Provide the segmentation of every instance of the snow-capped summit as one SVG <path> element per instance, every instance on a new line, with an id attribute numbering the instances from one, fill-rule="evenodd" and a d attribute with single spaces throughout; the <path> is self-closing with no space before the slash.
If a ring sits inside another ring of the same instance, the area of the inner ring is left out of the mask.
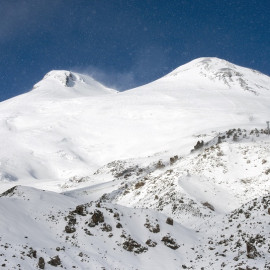
<path id="1" fill-rule="evenodd" d="M 194 60 L 186 64 L 181 66 L 165 76 L 166 79 L 173 77 L 176 79 L 185 83 L 189 81 L 199 85 L 199 84 L 210 83 L 216 84 L 216 88 L 224 89 L 228 89 L 235 88 L 248 91 L 256 95 L 263 94 L 264 90 L 269 90 L 270 78 L 267 76 L 255 70 L 250 69 L 239 66 L 229 62 L 225 60 L 214 57 L 203 57 Z"/>
<path id="2" fill-rule="evenodd" d="M 47 73 L 41 81 L 34 85 L 32 92 L 38 93 L 44 96 L 52 98 L 52 97 L 63 98 L 71 98 L 83 96 L 97 96 L 107 94 L 117 93 L 117 91 L 113 89 L 108 88 L 96 81 L 91 77 L 87 75 L 79 74 L 74 72 L 63 70 L 54 70 Z"/>
<path id="3" fill-rule="evenodd" d="M 205 69 L 206 70 L 217 70 L 220 68 L 229 68 L 234 69 L 238 67 L 234 64 L 222 59 L 214 57 L 201 57 L 196 59 L 195 59 L 183 65 L 182 65 L 171 72 L 167 75 L 165 76 L 174 76 L 182 72 L 192 69 L 197 68 L 201 70 Z"/>
<path id="4" fill-rule="evenodd" d="M 68 87 L 72 87 L 74 84 L 74 83 L 79 77 L 75 78 L 77 77 L 69 71 L 63 70 L 53 70 L 49 72 L 48 72 L 41 81 L 37 83 L 34 87 L 35 88 L 39 87 L 39 85 L 45 82 L 52 81 L 56 83 L 60 83 L 64 86 Z"/>

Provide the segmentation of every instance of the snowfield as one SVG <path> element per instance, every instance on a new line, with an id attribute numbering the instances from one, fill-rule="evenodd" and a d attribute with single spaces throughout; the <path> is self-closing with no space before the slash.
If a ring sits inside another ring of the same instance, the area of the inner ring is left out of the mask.
<path id="1" fill-rule="evenodd" d="M 269 221 L 270 209 L 270 137 L 266 128 L 270 113 L 270 78 L 256 71 L 241 67 L 217 58 L 199 58 L 178 68 L 162 78 L 144 86 L 122 92 L 105 87 L 88 76 L 67 71 L 51 71 L 27 93 L 0 103 L 1 148 L 0 157 L 0 267 L 7 269 L 104 269 L 270 269 Z"/>

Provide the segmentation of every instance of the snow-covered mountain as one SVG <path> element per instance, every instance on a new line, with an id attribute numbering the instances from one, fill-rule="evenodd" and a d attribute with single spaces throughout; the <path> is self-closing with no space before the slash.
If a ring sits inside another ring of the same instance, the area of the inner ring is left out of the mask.
<path id="1" fill-rule="evenodd" d="M 51 71 L 27 93 L 0 103 L 1 148 L 0 155 L 0 191 L 4 192 L 0 198 L 0 236 L 0 266 L 15 270 L 18 265 L 23 269 L 54 268 L 53 263 L 69 270 L 71 265 L 78 269 L 188 269 L 262 269 L 269 269 L 269 231 L 268 227 L 270 179 L 270 137 L 267 133 L 266 124 L 270 114 L 270 78 L 256 71 L 241 67 L 217 58 L 199 58 L 178 68 L 162 78 L 141 87 L 122 92 L 105 87 L 88 76 L 68 71 Z"/>
<path id="2" fill-rule="evenodd" d="M 48 182 L 46 188 L 54 190 L 54 184 L 75 176 L 85 176 L 107 163 L 119 159 L 142 157 L 169 150 L 185 155 L 196 142 L 195 136 L 206 133 L 209 139 L 213 136 L 213 132 L 221 132 L 231 128 L 238 127 L 259 128 L 264 127 L 269 115 L 270 83 L 269 77 L 254 71 L 234 65 L 226 61 L 214 58 L 200 58 L 181 67 L 164 77 L 150 84 L 120 93 L 105 87 L 87 76 L 65 71 L 53 71 L 48 73 L 43 80 L 36 84 L 33 90 L 25 94 L 0 103 L 0 119 L 2 148 L 0 154 L 0 167 L 2 190 L 10 187 L 10 181 L 24 184 L 37 185 L 42 182 L 41 188 L 44 188 L 44 181 Z"/>

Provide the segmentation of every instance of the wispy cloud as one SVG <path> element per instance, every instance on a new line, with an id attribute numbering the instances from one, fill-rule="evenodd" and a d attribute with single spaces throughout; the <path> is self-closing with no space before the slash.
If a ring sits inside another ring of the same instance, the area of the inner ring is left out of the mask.
<path id="1" fill-rule="evenodd" d="M 103 70 L 99 68 L 92 66 L 81 68 L 83 67 L 73 67 L 72 70 L 76 72 L 88 75 L 106 86 L 120 91 L 132 88 L 132 87 L 136 86 L 136 82 L 135 79 L 134 74 L 132 71 L 126 72 L 120 72 L 112 70 Z"/>
<path id="2" fill-rule="evenodd" d="M 157 79 L 162 76 L 168 72 L 167 63 L 168 65 L 168 59 L 166 56 L 166 51 L 160 47 L 154 46 L 147 46 L 149 47 L 142 48 L 137 51 L 133 52 L 135 54 L 133 62 L 131 66 L 127 68 L 124 72 L 120 71 L 110 68 L 106 68 L 102 69 L 91 65 L 87 67 L 73 67 L 72 70 L 81 73 L 89 75 L 98 81 L 109 87 L 122 91 L 147 83 L 153 80 Z"/>

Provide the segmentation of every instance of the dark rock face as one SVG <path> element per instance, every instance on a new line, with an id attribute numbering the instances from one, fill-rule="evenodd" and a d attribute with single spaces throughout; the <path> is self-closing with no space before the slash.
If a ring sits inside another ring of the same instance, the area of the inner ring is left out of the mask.
<path id="1" fill-rule="evenodd" d="M 116 178 L 118 178 L 122 177 L 127 178 L 131 176 L 133 174 L 135 174 L 138 169 L 138 166 L 134 166 L 136 167 L 130 167 L 118 172 L 115 174 Z"/>
<path id="2" fill-rule="evenodd" d="M 120 217 L 119 213 L 115 212 L 117 213 L 114 213 L 114 218 L 119 221 L 120 221 Z"/>
<path id="3" fill-rule="evenodd" d="M 31 247 L 27 255 L 27 256 L 31 258 L 37 258 L 37 251 L 32 248 Z"/>
<path id="4" fill-rule="evenodd" d="M 93 227 L 99 224 L 99 223 L 103 223 L 104 221 L 104 217 L 103 213 L 99 210 L 95 210 L 94 214 L 92 215 L 91 220 L 89 224 L 90 227 Z"/>
<path id="5" fill-rule="evenodd" d="M 49 264 L 56 267 L 57 266 L 61 265 L 61 261 L 58 255 L 56 256 L 50 259 L 52 260 L 48 261 L 48 265 Z"/>
<path id="6" fill-rule="evenodd" d="M 259 257 L 259 252 L 258 254 L 256 247 L 252 244 L 250 242 L 246 242 L 246 245 L 247 257 L 251 259 L 255 259 L 258 255 Z"/>
<path id="7" fill-rule="evenodd" d="M 208 208 L 213 211 L 215 211 L 215 210 L 214 206 L 207 202 L 203 202 L 202 205 L 206 206 Z"/>
<path id="8" fill-rule="evenodd" d="M 138 182 L 135 184 L 135 189 L 137 189 L 145 185 L 146 184 L 142 181 Z"/>
<path id="9" fill-rule="evenodd" d="M 65 228 L 65 232 L 68 233 L 72 233 L 76 231 L 76 228 L 71 226 L 66 226 Z"/>
<path id="10" fill-rule="evenodd" d="M 68 215 L 69 222 L 68 220 L 68 225 L 72 225 L 71 226 L 75 225 L 77 220 L 76 219 L 74 216 L 70 215 L 69 217 Z"/>
<path id="11" fill-rule="evenodd" d="M 102 227 L 101 228 L 102 231 L 108 232 L 112 231 L 112 229 L 111 225 L 104 223 Z"/>
<path id="12" fill-rule="evenodd" d="M 116 228 L 122 228 L 122 224 L 121 223 L 117 223 L 116 226 Z"/>
<path id="13" fill-rule="evenodd" d="M 203 141 L 198 141 L 196 145 L 194 146 L 194 150 L 197 150 L 203 147 L 204 145 L 204 141 L 202 140 Z"/>
<path id="14" fill-rule="evenodd" d="M 170 157 L 170 165 L 172 165 L 179 159 L 178 155 L 173 156 L 175 157 Z"/>
<path id="15" fill-rule="evenodd" d="M 225 136 L 221 137 L 222 136 L 218 136 L 218 140 L 217 144 L 218 144 L 222 143 L 222 139 L 225 139 Z"/>
<path id="16" fill-rule="evenodd" d="M 150 247 L 154 247 L 158 244 L 150 239 L 149 238 L 146 242 L 146 244 Z"/>
<path id="17" fill-rule="evenodd" d="M 10 196 L 14 194 L 14 192 L 18 186 L 15 186 L 7 190 L 1 194 L 0 193 L 0 197 L 2 197 L 10 195 Z"/>
<path id="18" fill-rule="evenodd" d="M 88 236 L 93 236 L 93 235 L 89 230 L 85 228 L 84 230 L 85 234 L 90 235 Z"/>
<path id="19" fill-rule="evenodd" d="M 155 226 L 151 224 L 150 223 L 148 219 L 147 219 L 145 224 L 144 225 L 145 227 L 149 229 L 150 232 L 154 233 L 158 233 L 160 232 L 160 228 L 159 224 L 156 224 Z"/>
<path id="20" fill-rule="evenodd" d="M 72 73 L 68 73 L 70 74 L 66 75 L 65 82 L 65 86 L 68 87 L 73 87 L 75 84 L 76 79 L 74 75 Z"/>
<path id="21" fill-rule="evenodd" d="M 176 243 L 174 239 L 169 236 L 164 236 L 161 241 L 164 242 L 165 245 L 170 248 L 175 250 L 179 248 L 179 245 Z"/>
<path id="22" fill-rule="evenodd" d="M 133 253 L 139 254 L 147 251 L 148 249 L 135 241 L 134 239 L 130 238 L 128 238 L 123 244 L 123 248 L 128 251 L 131 252 L 135 252 Z"/>
<path id="23" fill-rule="evenodd" d="M 38 265 L 37 265 L 39 269 L 44 269 L 45 267 L 45 261 L 43 257 L 40 257 L 38 263 Z"/>
<path id="24" fill-rule="evenodd" d="M 156 168 L 159 169 L 163 169 L 165 166 L 161 160 L 159 160 L 156 165 Z"/>
<path id="25" fill-rule="evenodd" d="M 168 217 L 166 221 L 167 224 L 172 225 L 173 225 L 173 219 L 169 217 Z"/>
<path id="26" fill-rule="evenodd" d="M 76 208 L 76 210 L 74 212 L 79 215 L 84 216 L 86 216 L 86 210 L 84 205 L 78 205 Z"/>

